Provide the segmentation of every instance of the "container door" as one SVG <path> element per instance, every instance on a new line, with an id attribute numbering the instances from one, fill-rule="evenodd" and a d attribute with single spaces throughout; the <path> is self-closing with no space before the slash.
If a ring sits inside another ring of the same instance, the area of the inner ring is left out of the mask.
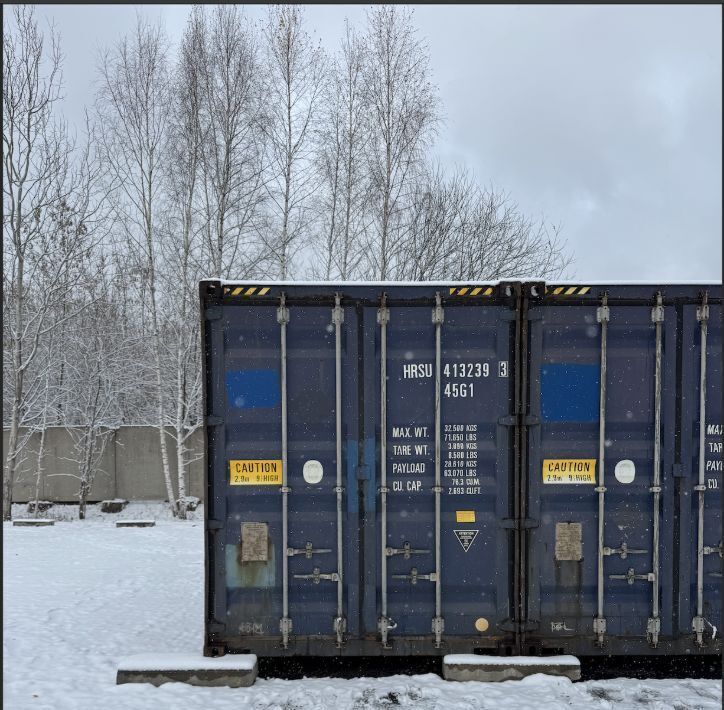
<path id="1" fill-rule="evenodd" d="M 535 523 L 529 534 L 527 573 L 529 639 L 570 652 L 645 652 L 671 635 L 671 591 L 673 544 L 673 457 L 676 355 L 676 314 L 672 306 L 658 307 L 654 296 L 648 305 L 618 305 L 613 297 L 606 304 L 597 296 L 589 305 L 549 296 L 531 310 L 530 367 L 530 414 L 540 422 L 529 432 L 528 515 Z"/>
<path id="2" fill-rule="evenodd" d="M 683 306 L 682 391 L 682 452 L 681 483 L 682 515 L 681 567 L 682 573 L 681 594 L 680 633 L 687 642 L 688 650 L 701 649 L 710 653 L 719 650 L 722 624 L 721 582 L 722 578 L 722 530 L 721 526 L 722 440 L 724 433 L 722 410 L 722 357 L 721 302 L 717 301 Z"/>
<path id="3" fill-rule="evenodd" d="M 208 410 L 210 415 L 209 440 L 210 471 L 217 494 L 209 504 L 209 574 L 217 574 L 209 604 L 211 642 L 221 638 L 229 651 L 251 646 L 264 653 L 264 639 L 268 639 L 268 651 L 278 653 L 278 648 L 315 653 L 330 653 L 345 636 L 358 634 L 357 579 L 350 571 L 358 568 L 356 537 L 358 524 L 354 466 L 346 466 L 348 452 L 356 452 L 357 407 L 356 325 L 355 308 L 308 304 L 276 299 L 253 305 L 224 305 L 206 325 L 207 348 L 215 348 L 214 363 L 222 364 L 213 381 L 208 383 Z M 351 494 L 348 479 L 353 481 Z"/>
<path id="4" fill-rule="evenodd" d="M 493 647 L 504 638 L 509 609 L 510 531 L 504 523 L 510 516 L 510 497 L 513 388 L 510 370 L 514 305 L 494 305 L 484 298 L 465 297 L 472 289 L 448 289 L 437 302 L 428 298 L 415 301 L 389 300 L 368 311 L 367 323 L 374 333 L 374 371 L 368 370 L 367 381 L 376 383 L 368 402 L 375 402 L 376 460 L 376 495 L 368 503 L 367 517 L 375 542 L 376 564 L 365 567 L 375 594 L 369 599 L 368 632 L 376 632 L 382 648 L 417 650 Z"/>

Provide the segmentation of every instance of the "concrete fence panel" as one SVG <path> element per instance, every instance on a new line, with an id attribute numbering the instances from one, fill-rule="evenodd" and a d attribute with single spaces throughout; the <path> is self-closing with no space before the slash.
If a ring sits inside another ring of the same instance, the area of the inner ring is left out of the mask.
<path id="1" fill-rule="evenodd" d="M 109 433 L 104 451 L 97 469 L 89 497 L 89 503 L 117 497 L 132 500 L 167 500 L 167 493 L 163 475 L 158 429 L 146 426 L 124 426 Z M 49 427 L 46 431 L 43 473 L 41 477 L 40 499 L 58 502 L 76 502 L 79 485 L 77 455 L 74 450 L 74 442 L 80 432 L 62 427 Z M 13 502 L 26 502 L 34 499 L 40 434 L 34 432 L 23 449 L 13 491 Z M 187 494 L 203 498 L 203 432 L 200 428 L 192 434 L 188 443 L 193 461 L 188 469 Z M 175 440 L 167 435 L 169 461 L 175 496 L 178 492 Z M 8 430 L 3 430 L 3 463 L 8 441 Z"/>

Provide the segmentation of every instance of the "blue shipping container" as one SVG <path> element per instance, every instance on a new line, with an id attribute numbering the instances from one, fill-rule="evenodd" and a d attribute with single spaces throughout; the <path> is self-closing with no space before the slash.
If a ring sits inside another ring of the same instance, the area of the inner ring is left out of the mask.
<path id="1" fill-rule="evenodd" d="M 201 282 L 207 469 L 206 542 L 206 654 L 249 651 L 262 655 L 376 655 L 567 652 L 581 654 L 720 653 L 722 545 L 721 538 L 721 285 L 581 285 L 534 282 L 381 284 L 238 283 L 210 281 Z"/>

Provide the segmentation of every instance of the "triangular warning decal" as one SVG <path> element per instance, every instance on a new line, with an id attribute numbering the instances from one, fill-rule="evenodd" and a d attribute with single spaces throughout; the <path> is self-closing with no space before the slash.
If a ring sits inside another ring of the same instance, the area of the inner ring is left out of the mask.
<path id="1" fill-rule="evenodd" d="M 462 547 L 466 553 L 472 545 L 478 534 L 479 530 L 466 529 L 468 530 L 453 530 Z"/>

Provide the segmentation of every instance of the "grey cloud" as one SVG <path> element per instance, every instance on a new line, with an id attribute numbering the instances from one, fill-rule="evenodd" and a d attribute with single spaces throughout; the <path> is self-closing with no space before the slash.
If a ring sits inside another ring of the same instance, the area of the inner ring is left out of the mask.
<path id="1" fill-rule="evenodd" d="M 482 181 L 507 191 L 526 213 L 563 223 L 564 234 L 576 256 L 572 272 L 579 279 L 649 279 L 654 280 L 721 279 L 722 71 L 721 7 L 715 6 L 447 6 L 418 6 L 416 16 L 420 32 L 429 42 L 434 73 L 446 109 L 446 122 L 435 150 L 443 163 L 466 163 Z M 72 122 L 81 120 L 81 105 L 91 103 L 96 47 L 109 43 L 134 24 L 134 6 L 40 6 L 41 14 L 55 19 L 66 55 L 67 114 Z M 364 6 L 308 6 L 307 17 L 327 49 L 335 49 L 346 15 L 356 24 L 364 21 Z M 180 37 L 189 6 L 143 6 L 142 11 L 152 17 L 163 16 L 172 41 Z M 246 6 L 251 16 L 262 17 L 264 6 Z"/>

